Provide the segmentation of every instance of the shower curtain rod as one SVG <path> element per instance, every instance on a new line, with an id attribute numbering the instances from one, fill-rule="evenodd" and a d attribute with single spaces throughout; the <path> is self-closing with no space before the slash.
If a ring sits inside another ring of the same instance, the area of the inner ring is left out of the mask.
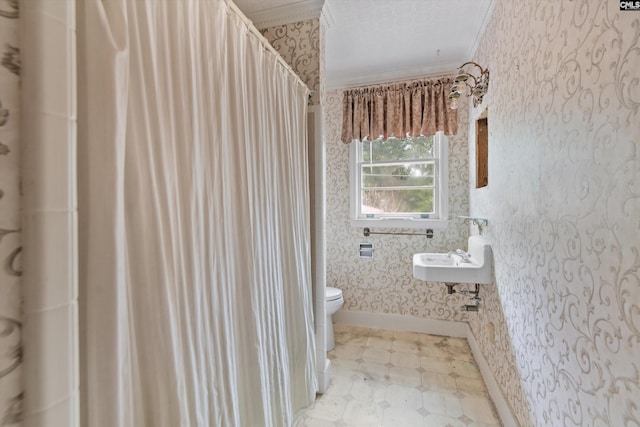
<path id="1" fill-rule="evenodd" d="M 274 55 L 276 59 L 297 81 L 301 85 L 307 89 L 311 93 L 312 91 L 307 85 L 269 42 L 259 31 L 255 26 L 252 21 L 247 18 L 244 14 L 232 0 L 223 0 L 227 5 L 246 25 L 250 32 L 255 36 L 256 36 L 263 46 L 265 48 Z"/>

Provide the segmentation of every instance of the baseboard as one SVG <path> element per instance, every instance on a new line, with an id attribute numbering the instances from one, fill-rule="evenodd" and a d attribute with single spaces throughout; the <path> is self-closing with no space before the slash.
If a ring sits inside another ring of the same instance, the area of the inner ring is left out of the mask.
<path id="1" fill-rule="evenodd" d="M 495 378 L 490 368 L 470 327 L 467 324 L 467 340 L 472 351 L 473 356 L 482 376 L 489 393 L 504 427 L 519 427 L 520 425 L 515 417 L 511 408 Z"/>
<path id="2" fill-rule="evenodd" d="M 463 322 L 447 321 L 392 314 L 375 313 L 356 311 L 339 310 L 332 317 L 335 323 L 345 324 L 383 329 L 425 333 L 429 334 L 463 338 L 467 338 L 467 323 Z"/>

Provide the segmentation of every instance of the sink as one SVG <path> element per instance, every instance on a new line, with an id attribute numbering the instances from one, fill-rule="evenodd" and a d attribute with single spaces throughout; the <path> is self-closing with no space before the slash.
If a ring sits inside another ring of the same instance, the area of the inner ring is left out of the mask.
<path id="1" fill-rule="evenodd" d="M 429 253 L 423 253 L 414 255 L 414 259 L 418 255 L 420 263 L 425 264 L 437 266 L 453 266 L 457 264 L 461 258 L 455 254 Z M 414 261 L 414 266 L 416 262 Z"/>
<path id="2" fill-rule="evenodd" d="M 493 262 L 490 242 L 486 238 L 479 236 L 471 236 L 468 241 L 468 248 L 466 253 L 419 253 L 413 255 L 413 276 L 417 279 L 433 282 L 462 283 L 470 283 L 491 284 L 493 280 L 492 262 Z"/>

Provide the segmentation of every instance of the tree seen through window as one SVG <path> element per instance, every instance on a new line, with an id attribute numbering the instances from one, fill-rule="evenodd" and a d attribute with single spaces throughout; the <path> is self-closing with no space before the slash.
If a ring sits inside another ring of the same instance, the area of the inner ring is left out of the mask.
<path id="1" fill-rule="evenodd" d="M 423 214 L 430 214 L 434 212 L 434 201 L 436 166 L 434 159 L 434 144 L 433 137 L 418 137 L 403 139 L 391 138 L 385 141 L 379 140 L 362 142 L 361 183 L 361 213 L 366 214 L 394 213 Z"/>

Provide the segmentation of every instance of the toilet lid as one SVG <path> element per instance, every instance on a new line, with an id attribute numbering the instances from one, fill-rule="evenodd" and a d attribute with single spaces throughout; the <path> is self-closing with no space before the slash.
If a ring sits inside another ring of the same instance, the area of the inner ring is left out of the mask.
<path id="1" fill-rule="evenodd" d="M 340 289 L 332 287 L 326 287 L 325 296 L 326 294 L 326 299 L 327 301 L 331 301 L 336 300 L 342 297 L 342 292 Z"/>

